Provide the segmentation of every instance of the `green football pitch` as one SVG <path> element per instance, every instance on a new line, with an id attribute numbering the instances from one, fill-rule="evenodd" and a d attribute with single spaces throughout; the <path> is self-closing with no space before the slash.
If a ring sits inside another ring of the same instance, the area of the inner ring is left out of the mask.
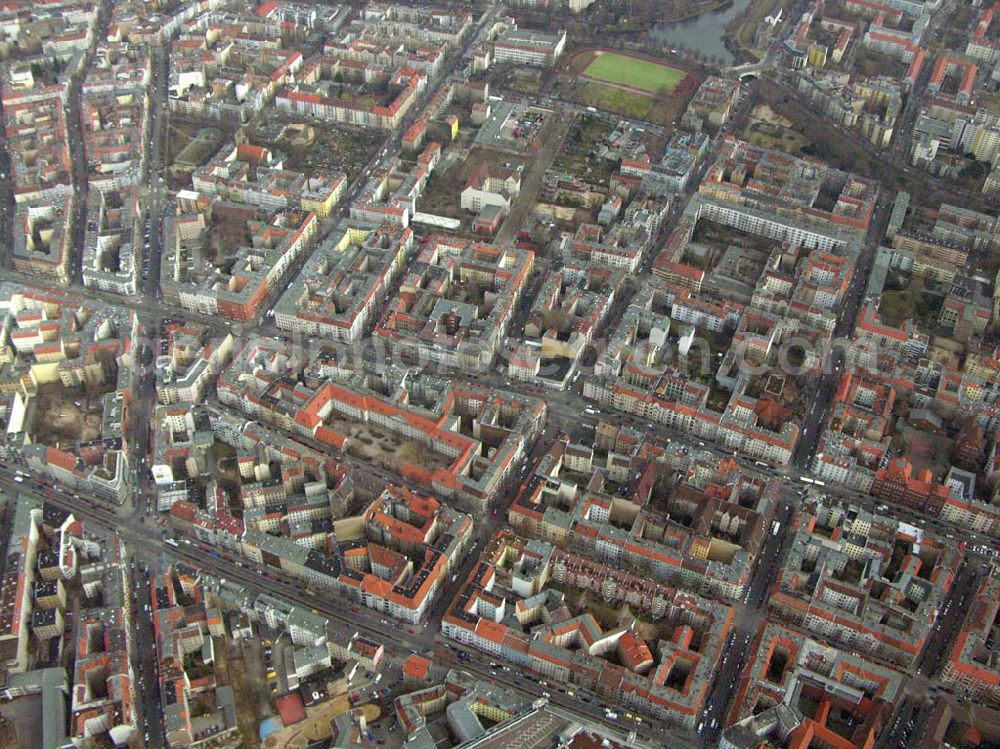
<path id="1" fill-rule="evenodd" d="M 671 93 L 687 75 L 684 70 L 628 56 L 610 52 L 602 52 L 589 63 L 584 72 L 589 77 L 613 83 L 625 85 L 652 93 L 656 93 L 664 89 Z"/>

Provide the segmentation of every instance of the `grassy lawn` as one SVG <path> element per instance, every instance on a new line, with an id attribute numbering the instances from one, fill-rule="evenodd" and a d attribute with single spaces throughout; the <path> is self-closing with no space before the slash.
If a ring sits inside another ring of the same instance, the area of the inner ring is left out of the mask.
<path id="1" fill-rule="evenodd" d="M 687 75 L 685 71 L 672 67 L 609 52 L 603 52 L 590 63 L 585 70 L 586 75 L 613 83 L 623 84 L 655 93 L 665 89 L 671 93 Z"/>
<path id="2" fill-rule="evenodd" d="M 651 96 L 629 92 L 619 89 L 608 87 L 598 83 L 587 83 L 580 89 L 580 98 L 587 104 L 596 108 L 639 119 L 645 119 L 655 101 Z"/>

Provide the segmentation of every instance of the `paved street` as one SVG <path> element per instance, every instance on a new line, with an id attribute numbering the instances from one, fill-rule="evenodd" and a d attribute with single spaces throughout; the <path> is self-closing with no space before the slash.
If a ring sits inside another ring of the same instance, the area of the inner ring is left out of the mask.
<path id="1" fill-rule="evenodd" d="M 736 603 L 735 627 L 728 643 L 722 666 L 717 672 L 712 685 L 707 707 L 703 717 L 704 724 L 703 735 L 706 746 L 711 746 L 717 741 L 723 727 L 727 725 L 729 712 L 735 707 L 732 702 L 740 682 L 740 676 L 751 654 L 751 649 L 756 632 L 763 621 L 768 595 L 775 578 L 779 562 L 783 557 L 791 538 L 787 532 L 797 499 L 791 486 L 783 486 L 775 513 L 775 521 L 782 523 L 777 534 L 769 532 L 743 603 Z"/>
<path id="2" fill-rule="evenodd" d="M 968 612 L 968 605 L 984 575 L 984 560 L 971 556 L 966 559 L 960 572 L 953 584 L 933 630 L 934 634 L 917 663 L 916 675 L 924 678 L 912 679 L 908 690 L 923 697 L 927 696 L 928 680 L 939 675 L 945 660 L 954 644 L 955 638 L 962 625 L 965 616 Z"/>
<path id="3" fill-rule="evenodd" d="M 876 251 L 882 242 L 892 206 L 892 197 L 883 190 L 880 195 L 862 251 L 856 262 L 856 268 L 832 336 L 833 341 L 844 341 L 849 338 L 861 307 Z M 827 358 L 824 371 L 814 392 L 807 395 L 807 402 L 812 404 L 809 414 L 801 423 L 801 435 L 792 462 L 795 467 L 803 471 L 810 470 L 833 397 L 834 392 L 845 364 L 844 351 L 836 347 Z"/>

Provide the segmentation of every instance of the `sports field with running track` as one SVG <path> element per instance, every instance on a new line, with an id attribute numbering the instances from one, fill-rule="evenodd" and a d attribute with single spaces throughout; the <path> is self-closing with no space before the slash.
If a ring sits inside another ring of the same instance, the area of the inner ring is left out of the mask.
<path id="1" fill-rule="evenodd" d="M 699 80 L 692 72 L 677 64 L 668 64 L 657 58 L 628 52 L 597 48 L 583 48 L 570 54 L 564 68 L 574 78 L 567 90 L 567 98 L 580 104 L 632 118 L 649 120 L 663 124 L 673 123 L 681 115 L 688 99 L 698 86 Z"/>
<path id="2" fill-rule="evenodd" d="M 654 94 L 665 90 L 670 94 L 688 75 L 687 71 L 636 57 L 607 51 L 595 52 L 593 58 L 582 72 L 590 78 Z"/>

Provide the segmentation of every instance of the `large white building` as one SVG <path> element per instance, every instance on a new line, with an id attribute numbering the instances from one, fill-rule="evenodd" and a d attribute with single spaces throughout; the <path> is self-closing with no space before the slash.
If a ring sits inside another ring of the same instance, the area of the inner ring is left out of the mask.
<path id="1" fill-rule="evenodd" d="M 491 170 L 484 165 L 471 176 L 461 194 L 461 206 L 463 210 L 476 212 L 489 205 L 496 206 L 505 214 L 509 212 L 512 201 L 518 195 L 521 184 L 521 170 L 509 168 L 495 168 Z"/>
<path id="2" fill-rule="evenodd" d="M 494 58 L 497 63 L 512 62 L 535 66 L 552 66 L 562 53 L 566 42 L 566 34 L 564 30 L 555 34 L 513 29 L 503 34 L 494 44 Z"/>

